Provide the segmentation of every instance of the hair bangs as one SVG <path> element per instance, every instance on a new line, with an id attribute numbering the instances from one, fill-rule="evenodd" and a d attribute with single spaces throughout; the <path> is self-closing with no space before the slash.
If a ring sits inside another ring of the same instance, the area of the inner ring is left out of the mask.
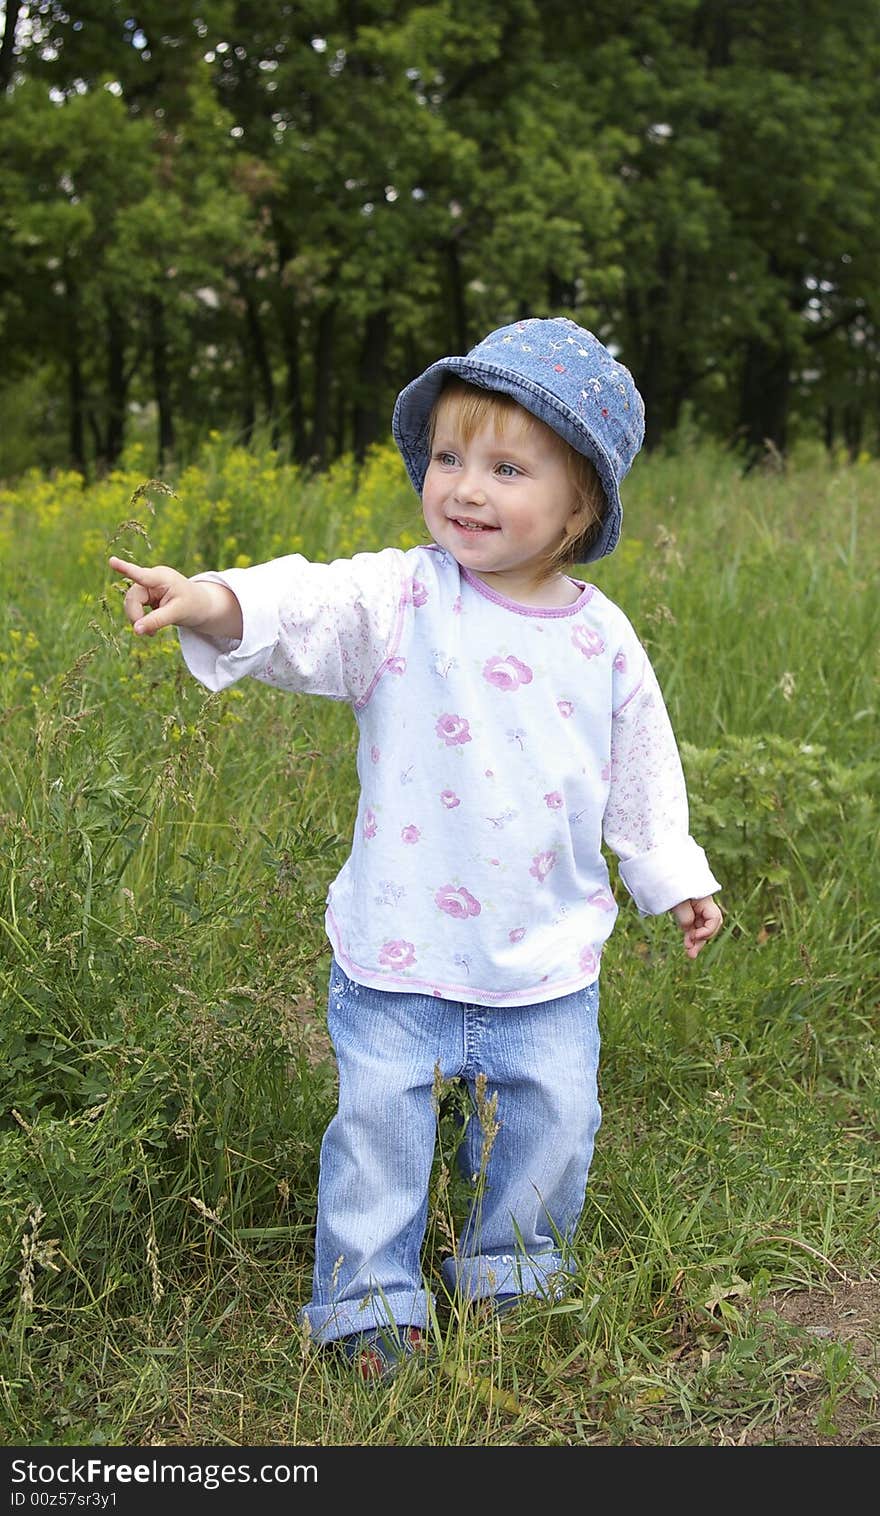
<path id="1" fill-rule="evenodd" d="M 487 390 L 452 377 L 444 386 L 434 406 L 431 418 L 431 440 L 432 444 L 440 416 L 452 423 L 465 442 L 470 442 L 483 427 L 490 424 L 503 436 L 506 421 L 515 413 L 522 424 L 541 425 L 511 397 L 501 392 Z"/>

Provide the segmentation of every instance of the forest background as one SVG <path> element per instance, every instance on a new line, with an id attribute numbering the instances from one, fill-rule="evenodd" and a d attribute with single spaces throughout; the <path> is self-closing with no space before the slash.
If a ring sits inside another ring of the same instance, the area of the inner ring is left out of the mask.
<path id="1" fill-rule="evenodd" d="M 537 4 L 534 0 L 373 0 L 161 0 L 16 3 L 0 7 L 0 415 L 0 479 L 33 464 L 100 473 L 118 462 L 128 437 L 147 437 L 159 465 L 191 454 L 210 428 L 267 441 L 297 463 L 320 465 L 386 437 L 395 392 L 437 354 L 463 351 L 494 325 L 527 314 L 569 314 L 598 332 L 636 373 L 646 401 L 650 449 L 688 420 L 755 455 L 811 433 L 854 454 L 876 445 L 878 418 L 877 290 L 880 285 L 880 12 L 874 0 L 681 0 Z"/>

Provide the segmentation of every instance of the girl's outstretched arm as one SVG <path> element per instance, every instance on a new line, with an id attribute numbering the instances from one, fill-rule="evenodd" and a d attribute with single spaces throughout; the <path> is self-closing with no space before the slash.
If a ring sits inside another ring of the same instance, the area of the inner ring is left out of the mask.
<path id="1" fill-rule="evenodd" d="M 112 556 L 108 561 L 112 570 L 132 580 L 124 601 L 124 609 L 136 635 L 151 636 L 167 625 L 185 626 L 211 637 L 241 640 L 243 628 L 241 609 L 235 594 L 224 585 L 202 580 L 191 580 L 168 566 L 143 567 Z"/>

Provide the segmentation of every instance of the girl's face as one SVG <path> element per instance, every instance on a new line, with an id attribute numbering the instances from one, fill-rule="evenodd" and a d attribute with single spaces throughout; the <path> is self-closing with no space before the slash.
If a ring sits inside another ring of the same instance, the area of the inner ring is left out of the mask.
<path id="1" fill-rule="evenodd" d="M 549 569 L 549 560 L 567 535 L 573 535 L 583 523 L 575 508 L 564 444 L 550 429 L 518 407 L 504 413 L 502 430 L 491 416 L 467 439 L 461 431 L 459 406 L 440 397 L 431 454 L 422 494 L 424 520 L 434 541 L 466 568 L 505 597 L 524 603 L 555 605 L 574 602 L 579 592 L 569 578 Z"/>

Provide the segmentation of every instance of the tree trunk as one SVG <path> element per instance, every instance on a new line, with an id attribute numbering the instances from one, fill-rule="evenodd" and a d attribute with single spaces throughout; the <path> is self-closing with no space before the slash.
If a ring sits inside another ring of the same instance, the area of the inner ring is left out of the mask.
<path id="1" fill-rule="evenodd" d="M 782 458 L 786 450 L 791 357 L 787 349 L 774 346 L 754 338 L 746 346 L 742 375 L 738 433 L 744 443 L 746 451 L 746 469 L 750 469 L 770 452 Z"/>
<path id="2" fill-rule="evenodd" d="M 275 386 L 263 331 L 256 302 L 251 291 L 242 286 L 246 310 L 248 336 L 253 362 L 259 380 L 265 412 L 270 423 L 272 448 L 277 449 L 279 444 L 279 433 Z"/>
<path id="3" fill-rule="evenodd" d="M 252 352 L 250 344 L 245 336 L 241 341 L 243 380 L 241 426 L 242 441 L 248 447 L 252 442 L 256 418 L 254 395 Z"/>
<path id="4" fill-rule="evenodd" d="M 90 405 L 87 410 L 87 417 L 90 430 L 92 434 L 93 444 L 96 458 L 99 462 L 103 462 L 104 456 L 104 441 L 98 419 L 95 414 L 93 409 Z"/>
<path id="5" fill-rule="evenodd" d="M 658 363 L 659 345 L 656 340 L 656 333 L 650 332 L 638 363 L 638 386 L 645 405 L 645 430 L 644 445 L 646 453 L 660 446 L 666 432 L 662 361 Z"/>
<path id="6" fill-rule="evenodd" d="M 849 456 L 851 462 L 855 462 L 862 449 L 864 433 L 864 412 L 862 406 L 856 402 L 849 402 L 843 408 L 842 429 Z"/>
<path id="7" fill-rule="evenodd" d="M 284 229 L 276 226 L 278 269 L 278 322 L 285 368 L 283 419 L 289 436 L 291 453 L 296 462 L 305 464 L 307 457 L 307 444 L 300 370 L 300 329 L 299 315 L 294 297 L 285 280 L 285 270 L 293 255 L 294 250 Z"/>
<path id="8" fill-rule="evenodd" d="M 107 415 L 106 432 L 102 453 L 106 465 L 112 469 L 121 454 L 124 442 L 126 412 L 127 380 L 125 368 L 125 328 L 119 311 L 112 299 L 107 302 L 107 345 L 106 349 Z"/>
<path id="9" fill-rule="evenodd" d="M 313 420 L 310 460 L 316 468 L 324 468 L 328 460 L 329 442 L 332 360 L 336 309 L 335 303 L 322 308 L 318 315 L 315 344 L 314 363 Z"/>
<path id="10" fill-rule="evenodd" d="M 347 427 L 348 419 L 346 403 L 346 393 L 344 387 L 340 386 L 336 391 L 336 410 L 333 440 L 333 452 L 335 457 L 342 457 L 347 450 L 348 445 L 347 436 Z"/>
<path id="11" fill-rule="evenodd" d="M 454 345 L 453 351 L 463 355 L 467 353 L 469 346 L 467 312 L 465 292 L 457 241 L 452 240 L 447 243 L 447 262 Z"/>
<path id="12" fill-rule="evenodd" d="M 828 403 L 824 408 L 823 417 L 823 438 L 826 451 L 830 454 L 834 451 L 836 432 L 836 419 L 834 407 Z"/>
<path id="13" fill-rule="evenodd" d="M 153 372 L 154 392 L 158 410 L 158 463 L 161 468 L 173 454 L 175 441 L 168 357 L 168 347 L 162 302 L 158 296 L 151 295 L 148 302 Z"/>
<path id="14" fill-rule="evenodd" d="M 377 440 L 381 428 L 379 405 L 383 390 L 384 367 L 388 332 L 388 310 L 381 309 L 374 312 L 367 318 L 358 369 L 358 378 L 353 423 L 354 430 L 353 449 L 356 462 L 362 462 L 370 445 Z"/>
<path id="15" fill-rule="evenodd" d="M 5 8 L 5 19 L 2 40 L 0 40 L 0 90 L 4 93 L 9 89 L 13 76 L 15 63 L 14 52 L 14 45 L 18 19 L 22 8 L 22 3 L 11 3 L 7 0 Z"/>
<path id="16" fill-rule="evenodd" d="M 645 450 L 649 451 L 660 446 L 666 435 L 678 425 L 682 405 L 690 391 L 694 376 L 685 363 L 678 334 L 680 327 L 680 313 L 686 312 L 688 303 L 687 270 L 670 246 L 664 245 L 658 252 L 654 279 L 650 288 L 641 292 L 631 288 L 627 293 L 626 302 L 629 327 L 634 339 L 631 363 L 645 407 Z"/>
<path id="17" fill-rule="evenodd" d="M 729 66 L 731 46 L 731 34 L 736 28 L 736 21 L 731 15 L 729 0 L 704 0 L 704 3 L 694 8 L 694 24 L 693 45 L 696 52 L 705 54 L 709 66 L 713 71 Z"/>
<path id="18" fill-rule="evenodd" d="M 282 286 L 280 297 L 280 333 L 285 366 L 285 390 L 284 407 L 292 454 L 297 463 L 306 462 L 307 451 L 303 411 L 300 373 L 299 322 L 293 299 Z"/>
<path id="19" fill-rule="evenodd" d="M 68 276 L 65 280 L 65 304 L 68 314 L 67 339 L 69 419 L 69 451 L 72 466 L 85 476 L 86 472 L 85 439 L 85 388 L 82 371 L 78 291 Z"/>

